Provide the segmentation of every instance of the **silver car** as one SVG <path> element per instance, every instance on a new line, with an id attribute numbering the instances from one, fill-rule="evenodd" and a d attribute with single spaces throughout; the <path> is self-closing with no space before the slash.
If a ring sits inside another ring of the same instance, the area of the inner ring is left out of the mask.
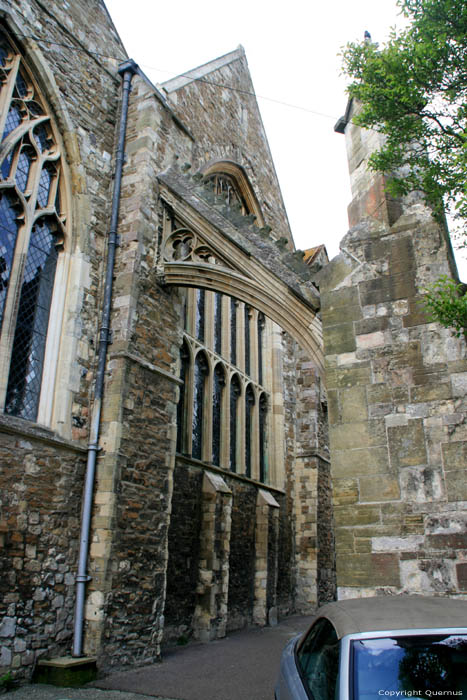
<path id="1" fill-rule="evenodd" d="M 291 640 L 282 654 L 280 673 L 275 689 L 275 700 L 376 700 L 414 698 L 432 700 L 436 698 L 467 698 L 467 600 L 402 595 L 346 600 L 328 604 L 319 609 L 309 629 L 302 635 Z"/>

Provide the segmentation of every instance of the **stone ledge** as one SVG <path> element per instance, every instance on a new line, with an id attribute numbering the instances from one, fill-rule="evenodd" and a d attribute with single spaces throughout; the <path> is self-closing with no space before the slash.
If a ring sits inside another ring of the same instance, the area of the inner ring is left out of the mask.
<path id="1" fill-rule="evenodd" d="M 97 659 L 94 657 L 74 657 L 67 656 L 50 659 L 40 659 L 37 664 L 33 679 L 33 683 L 46 684 L 67 687 L 79 687 L 97 678 Z"/>
<path id="2" fill-rule="evenodd" d="M 83 454 L 87 454 L 87 447 L 65 439 L 60 437 L 53 431 L 47 428 L 23 419 L 5 415 L 0 413 L 0 433 L 5 433 L 13 435 L 19 435 L 25 438 L 43 442 L 50 445 Z"/>

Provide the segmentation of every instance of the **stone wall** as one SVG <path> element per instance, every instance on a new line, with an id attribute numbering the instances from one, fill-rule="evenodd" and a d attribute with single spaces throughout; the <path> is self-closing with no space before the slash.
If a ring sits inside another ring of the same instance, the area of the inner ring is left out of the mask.
<path id="1" fill-rule="evenodd" d="M 467 364 L 465 341 L 428 319 L 421 304 L 424 287 L 442 274 L 452 274 L 451 251 L 444 228 L 434 220 L 422 201 L 414 197 L 400 203 L 398 212 L 382 195 L 377 211 L 361 206 L 371 182 L 352 171 L 354 201 L 359 202 L 361 219 L 342 240 L 340 253 L 321 274 L 320 284 L 327 372 L 332 472 L 337 554 L 337 577 L 339 596 L 373 595 L 378 592 L 465 595 L 467 470 L 465 461 Z M 365 139 L 351 123 L 347 128 L 351 154 L 351 168 L 359 169 L 366 154 Z"/>
<path id="2" fill-rule="evenodd" d="M 15 3 L 0 1 L 5 29 L 23 52 L 24 58 L 50 111 L 65 162 L 66 189 L 67 235 L 61 255 L 65 257 L 68 275 L 58 293 L 66 300 L 63 325 L 56 334 L 59 345 L 55 387 L 48 388 L 53 401 L 50 422 L 44 426 L 0 416 L 0 528 L 2 543 L 0 654 L 0 674 L 10 666 L 15 676 L 30 675 L 38 659 L 68 653 L 71 641 L 81 504 L 92 387 L 98 337 L 97 314 L 101 293 L 102 266 L 110 208 L 112 161 L 120 79 L 117 74 L 117 65 L 125 56 L 125 52 L 102 4 L 96 0 L 68 3 L 19 0 Z M 96 58 L 96 48 L 110 58 Z"/>
<path id="3" fill-rule="evenodd" d="M 22 672 L 31 673 L 37 660 L 46 655 L 62 655 L 69 647 L 73 628 L 75 565 L 77 559 L 82 480 L 85 466 L 85 451 L 55 437 L 51 431 L 24 425 L 22 420 L 9 418 L 0 424 L 0 473 L 2 498 L 0 526 L 0 668 L 10 668 L 15 675 Z"/>

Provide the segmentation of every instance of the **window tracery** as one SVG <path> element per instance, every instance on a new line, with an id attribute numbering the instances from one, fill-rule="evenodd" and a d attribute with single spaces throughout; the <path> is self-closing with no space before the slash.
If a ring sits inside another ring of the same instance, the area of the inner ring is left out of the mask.
<path id="1" fill-rule="evenodd" d="M 33 421 L 37 419 L 41 390 L 49 320 L 56 270 L 64 240 L 66 219 L 62 209 L 60 191 L 64 185 L 60 150 L 52 128 L 50 115 L 21 55 L 4 33 L 0 31 L 0 131 L 2 135 L 0 147 L 0 345 L 2 357 L 0 399 L 6 413 Z"/>
<path id="2" fill-rule="evenodd" d="M 234 178 L 223 172 L 217 172 L 207 177 L 205 181 L 211 185 L 215 195 L 222 198 L 225 202 L 228 208 L 232 209 L 236 209 L 244 215 L 247 215 L 251 213 L 246 201 L 241 192 Z"/>
<path id="3" fill-rule="evenodd" d="M 249 477 L 266 481 L 268 477 L 267 465 L 267 389 L 258 382 L 257 368 L 259 360 L 256 352 L 260 345 L 259 337 L 255 339 L 251 336 L 260 328 L 255 312 L 249 305 L 219 293 L 189 288 L 183 292 L 185 297 L 183 307 L 186 311 L 185 334 L 180 356 L 180 378 L 184 384 L 180 390 L 177 418 L 177 448 L 178 452 Z M 239 342 L 239 367 L 235 361 L 237 353 L 231 351 Z M 203 310 L 201 319 L 199 300 L 204 296 Z M 199 327 L 204 324 L 204 339 L 200 338 Z M 227 351 L 225 356 L 221 351 L 224 347 Z M 249 352 L 245 355 L 245 347 L 249 347 Z"/>

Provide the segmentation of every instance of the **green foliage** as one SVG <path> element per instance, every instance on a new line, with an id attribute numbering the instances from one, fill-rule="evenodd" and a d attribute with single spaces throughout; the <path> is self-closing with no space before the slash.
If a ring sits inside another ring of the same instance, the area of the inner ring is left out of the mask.
<path id="1" fill-rule="evenodd" d="M 466 166 L 467 162 L 467 6 L 465 0 L 398 0 L 398 4 L 410 25 L 398 34 L 393 29 L 386 45 L 381 48 L 370 42 L 348 44 L 343 55 L 345 73 L 353 80 L 348 89 L 350 96 L 356 98 L 361 105 L 361 110 L 353 120 L 361 126 L 378 130 L 386 136 L 385 145 L 371 157 L 370 167 L 389 176 L 389 190 L 392 195 L 399 196 L 415 190 L 422 191 L 436 213 L 441 217 L 444 205 L 461 221 L 467 218 Z"/>
<path id="2" fill-rule="evenodd" d="M 444 276 L 439 279 L 425 290 L 424 303 L 425 307 L 431 312 L 433 319 L 439 321 L 443 326 L 454 328 L 455 332 L 458 337 L 465 333 L 467 329 L 467 296 L 464 285 L 456 283 L 451 279 Z"/>
<path id="3" fill-rule="evenodd" d="M 14 686 L 14 682 L 11 671 L 9 671 L 4 674 L 0 676 L 0 693 L 1 691 L 5 692 L 9 690 Z"/>

